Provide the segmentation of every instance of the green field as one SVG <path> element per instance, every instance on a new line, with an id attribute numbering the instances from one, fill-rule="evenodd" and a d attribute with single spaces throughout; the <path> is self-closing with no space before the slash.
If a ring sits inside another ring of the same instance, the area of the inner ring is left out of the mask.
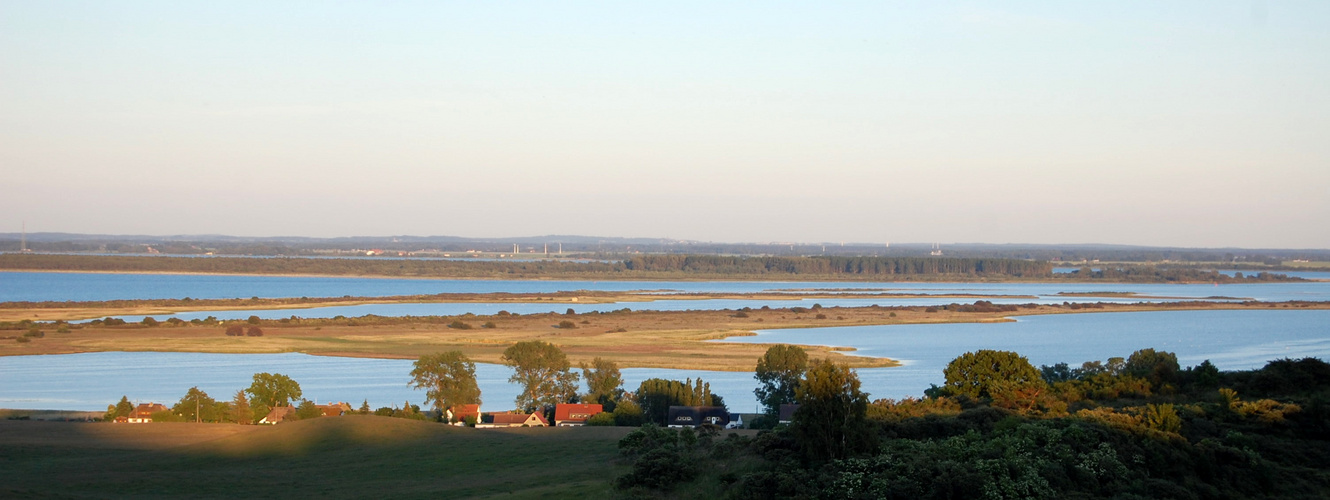
<path id="1" fill-rule="evenodd" d="M 458 428 L 427 422 L 371 416 L 348 416 L 301 421 L 269 427 L 222 424 L 131 424 L 0 421 L 0 498 L 259 498 L 320 495 L 342 498 L 396 497 L 415 498 L 600 498 L 612 495 L 612 480 L 628 468 L 619 461 L 616 442 L 631 429 L 610 427 L 489 429 Z"/>

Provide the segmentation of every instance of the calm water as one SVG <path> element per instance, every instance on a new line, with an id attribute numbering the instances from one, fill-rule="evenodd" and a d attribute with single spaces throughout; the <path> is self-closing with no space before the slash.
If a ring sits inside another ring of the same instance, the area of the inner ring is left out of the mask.
<path id="1" fill-rule="evenodd" d="M 905 367 L 858 370 L 866 391 L 876 398 L 918 396 L 931 384 L 942 384 L 942 368 L 959 354 L 981 348 L 1013 350 L 1027 356 L 1035 365 L 1100 360 L 1148 347 L 1175 352 L 1185 367 L 1209 359 L 1223 370 L 1258 368 L 1273 358 L 1314 356 L 1330 360 L 1330 310 L 1260 310 L 1252 311 L 1177 311 L 1054 315 L 1022 317 L 1015 323 L 875 326 L 761 331 L 757 337 L 735 337 L 728 342 L 853 346 L 859 354 L 892 357 L 907 362 Z M 247 387 L 252 374 L 263 371 L 285 373 L 300 382 L 307 398 L 358 403 L 367 398 L 374 407 L 399 404 L 406 399 L 419 404 L 424 393 L 407 388 L 411 361 L 310 356 L 301 354 L 114 353 L 5 357 L 0 359 L 0 407 L 82 410 L 101 410 L 124 394 L 139 401 L 177 401 L 189 387 L 196 385 L 218 399 L 229 399 L 237 390 Z M 651 369 L 624 369 L 628 389 L 651 377 L 678 379 L 701 377 L 710 382 L 714 392 L 725 397 L 732 411 L 749 411 L 755 407 L 752 373 Z M 486 410 L 511 409 L 517 388 L 507 383 L 508 369 L 504 366 L 477 364 Z"/>
<path id="2" fill-rule="evenodd" d="M 1222 296 L 1272 301 L 1301 300 L 1317 301 L 1330 300 L 1330 282 L 1211 285 L 1121 284 L 940 283 L 746 282 L 661 282 L 427 280 L 400 279 L 127 274 L 0 272 L 0 301 L 97 300 L 169 298 L 203 298 L 384 296 L 447 293 L 547 293 L 582 290 L 615 291 L 642 290 L 670 290 L 686 292 L 761 292 L 777 290 L 844 290 L 845 298 L 792 301 L 727 300 L 634 302 L 571 306 L 579 312 L 604 311 L 625 308 L 659 310 L 710 309 L 821 304 L 825 306 L 908 305 L 932 305 L 977 300 L 952 298 L 895 299 L 887 298 L 853 298 L 856 293 L 883 291 L 894 293 L 1016 295 L 1038 297 L 1013 299 L 989 298 L 997 303 L 1059 303 L 1065 301 L 1133 302 L 1150 299 L 1122 298 L 1085 298 L 1058 296 L 1062 292 L 1133 292 L 1145 295 L 1190 298 Z M 226 319 L 257 315 L 264 318 L 358 316 L 373 314 L 384 316 L 490 314 L 503 310 L 520 313 L 563 312 L 569 305 L 539 304 L 407 304 L 343 306 L 329 308 L 189 313 L 175 315 L 184 319 L 202 318 L 211 315 Z M 126 316 L 126 320 L 138 320 L 142 317 Z"/>

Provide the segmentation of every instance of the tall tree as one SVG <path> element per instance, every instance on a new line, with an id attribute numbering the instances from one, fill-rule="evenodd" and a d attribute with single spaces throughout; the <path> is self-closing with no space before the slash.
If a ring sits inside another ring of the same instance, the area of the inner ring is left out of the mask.
<path id="1" fill-rule="evenodd" d="M 132 413 L 135 407 L 127 398 L 127 396 L 122 396 L 122 399 L 115 405 L 115 417 L 128 416 Z"/>
<path id="2" fill-rule="evenodd" d="M 217 402 L 203 391 L 195 387 L 191 387 L 178 403 L 172 407 L 172 412 L 179 416 L 186 422 L 215 422 L 219 420 L 216 410 Z"/>
<path id="3" fill-rule="evenodd" d="M 866 416 L 868 404 L 868 395 L 860 390 L 860 382 L 853 370 L 828 360 L 820 360 L 813 363 L 796 390 L 795 401 L 800 405 L 795 413 L 791 429 L 802 451 L 812 460 L 827 460 L 843 458 L 862 452 L 871 452 L 876 446 L 876 431 L 869 426 Z"/>
<path id="4" fill-rule="evenodd" d="M 1026 358 L 1014 352 L 991 350 L 979 350 L 972 352 L 968 352 L 952 360 L 944 370 L 945 386 L 952 394 L 991 398 L 1001 393 L 1011 393 L 1045 386 L 1039 370 L 1033 367 Z"/>
<path id="5" fill-rule="evenodd" d="M 570 370 L 571 365 L 563 351 L 555 345 L 541 341 L 523 341 L 515 344 L 506 349 L 502 356 L 504 363 L 514 369 L 514 373 L 508 381 L 522 385 L 522 391 L 515 400 L 516 406 L 529 412 L 541 407 L 569 401 L 576 396 L 578 378 L 578 374 Z"/>
<path id="6" fill-rule="evenodd" d="M 444 410 L 458 405 L 481 403 L 481 393 L 476 381 L 475 364 L 459 351 L 446 352 L 422 356 L 415 362 L 411 375 L 413 379 L 412 383 L 416 389 L 426 389 L 426 397 L 432 404 L 434 408 L 442 414 Z"/>
<path id="7" fill-rule="evenodd" d="M 596 357 L 589 367 L 585 362 L 580 365 L 583 377 L 588 385 L 589 391 L 582 400 L 585 402 L 606 405 L 605 411 L 612 412 L 616 403 L 622 398 L 624 392 L 622 388 L 623 380 L 618 366 L 615 362 Z"/>
<path id="8" fill-rule="evenodd" d="M 261 414 L 266 415 L 273 407 L 289 405 L 292 400 L 300 398 L 302 394 L 299 384 L 287 376 L 280 374 L 265 373 L 254 373 L 252 385 L 244 391 L 250 395 L 250 405 L 256 415 Z"/>
<path id="9" fill-rule="evenodd" d="M 808 366 L 808 355 L 801 347 L 781 344 L 770 347 L 758 361 L 754 375 L 759 385 L 754 391 L 759 402 L 763 405 L 768 416 L 777 416 L 780 405 L 794 402 L 795 392 Z"/>
<path id="10" fill-rule="evenodd" d="M 239 390 L 234 396 L 230 406 L 230 418 L 237 423 L 244 425 L 249 425 L 254 423 L 255 419 L 254 413 L 249 403 L 244 390 Z"/>

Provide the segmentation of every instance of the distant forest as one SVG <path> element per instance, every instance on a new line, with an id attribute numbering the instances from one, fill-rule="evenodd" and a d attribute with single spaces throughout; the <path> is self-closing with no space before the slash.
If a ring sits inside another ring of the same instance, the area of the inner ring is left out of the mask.
<path id="1" fill-rule="evenodd" d="M 611 279 L 678 278 L 762 278 L 800 276 L 835 279 L 878 278 L 926 278 L 932 276 L 952 276 L 1045 278 L 1052 275 L 1051 263 L 1010 259 L 827 257 L 747 257 L 656 255 L 640 256 L 620 261 L 487 260 L 354 259 L 108 256 L 29 254 L 2 254 L 0 258 L 0 269 L 23 270 L 135 272 L 166 272 L 327 275 L 463 278 L 587 278 Z"/>

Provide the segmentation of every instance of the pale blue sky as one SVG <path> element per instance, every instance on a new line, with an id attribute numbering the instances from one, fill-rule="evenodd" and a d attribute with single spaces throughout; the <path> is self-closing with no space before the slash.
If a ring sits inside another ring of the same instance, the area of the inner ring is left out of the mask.
<path id="1" fill-rule="evenodd" d="M 1109 243 L 1191 246 L 1330 247 L 1330 2 L 938 2 L 788 3 L 372 2 L 39 2 L 2 0 L 0 12 L 0 231 L 55 231 L 144 234 L 521 236 L 553 233 L 733 241 L 821 241 Z"/>

